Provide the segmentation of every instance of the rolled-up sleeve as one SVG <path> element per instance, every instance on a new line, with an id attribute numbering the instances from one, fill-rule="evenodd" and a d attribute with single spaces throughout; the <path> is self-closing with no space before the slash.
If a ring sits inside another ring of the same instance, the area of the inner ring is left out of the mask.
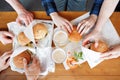
<path id="1" fill-rule="evenodd" d="M 91 14 L 99 15 L 100 9 L 104 0 L 94 0 L 94 3 L 92 9 L 90 13 Z"/>
<path id="2" fill-rule="evenodd" d="M 48 15 L 53 12 L 57 12 L 57 10 L 54 0 L 40 0 L 42 1 L 42 5 L 45 9 L 47 14 Z"/>

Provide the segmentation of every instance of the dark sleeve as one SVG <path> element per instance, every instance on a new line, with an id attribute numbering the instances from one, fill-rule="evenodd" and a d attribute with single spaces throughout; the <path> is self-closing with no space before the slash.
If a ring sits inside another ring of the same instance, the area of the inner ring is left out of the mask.
<path id="1" fill-rule="evenodd" d="M 94 0 L 94 3 L 92 9 L 90 13 L 91 14 L 89 15 L 94 14 L 98 16 L 100 11 L 100 9 L 104 0 Z"/>
<path id="2" fill-rule="evenodd" d="M 42 5 L 45 9 L 47 14 L 48 15 L 53 12 L 57 12 L 57 10 L 54 0 L 40 0 L 42 1 Z"/>

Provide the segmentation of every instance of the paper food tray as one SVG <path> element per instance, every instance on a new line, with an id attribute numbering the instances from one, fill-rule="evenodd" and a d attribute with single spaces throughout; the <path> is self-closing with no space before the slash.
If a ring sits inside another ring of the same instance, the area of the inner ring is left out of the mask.
<path id="1" fill-rule="evenodd" d="M 18 42 L 17 37 L 20 32 L 24 32 L 26 36 L 27 38 L 28 36 L 28 40 L 29 39 L 33 42 L 35 46 L 40 47 L 51 47 L 52 43 L 52 37 L 53 33 L 54 23 L 52 21 L 48 20 L 33 20 L 30 24 L 29 26 L 25 27 L 26 26 L 21 26 L 17 23 L 15 22 L 11 22 L 7 24 L 8 26 L 9 31 L 13 33 L 15 36 L 15 38 L 13 40 L 13 47 L 14 49 L 20 47 L 19 43 Z M 33 31 L 32 27 L 36 24 L 38 23 L 42 23 L 45 24 L 48 29 L 48 33 L 46 37 L 38 42 L 38 44 L 36 44 L 34 38 Z"/>
<path id="2" fill-rule="evenodd" d="M 67 59 L 71 57 L 74 57 L 75 59 L 74 53 L 77 52 L 77 53 L 82 52 L 81 48 L 81 44 L 80 46 L 81 42 L 79 43 L 75 43 L 73 42 L 72 44 L 72 42 L 68 44 L 67 45 L 65 49 L 66 55 L 67 53 L 67 58 L 66 59 L 63 63 L 64 66 L 66 70 L 69 70 L 70 68 L 67 64 Z M 82 59 L 79 59 L 75 62 L 79 65 L 83 63 L 87 61 L 86 60 L 84 54 L 82 54 Z"/>
<path id="3" fill-rule="evenodd" d="M 102 35 L 104 39 L 105 39 L 109 46 L 110 46 L 120 43 L 120 38 L 115 29 L 111 21 L 110 22 L 110 18 L 105 24 L 103 28 L 102 29 Z M 99 64 L 99 63 L 103 61 L 104 60 L 99 59 L 100 57 L 100 53 L 92 51 L 86 48 L 82 47 L 83 54 L 84 54 L 87 61 L 90 67 L 92 68 Z M 82 20 L 88 17 L 89 17 L 89 13 L 87 13 L 71 21 L 72 24 L 76 25 Z M 91 56 L 89 55 L 91 52 Z M 96 55 L 97 54 L 99 55 Z M 93 57 L 94 56 L 96 57 Z"/>
<path id="4" fill-rule="evenodd" d="M 16 67 L 13 62 L 13 57 L 14 57 L 24 51 L 28 49 L 29 50 L 34 54 L 35 54 L 35 49 L 34 48 L 26 47 L 20 47 L 15 50 L 13 52 L 10 58 L 10 64 L 11 70 L 16 71 L 20 73 L 23 73 L 24 71 L 25 70 L 21 69 L 16 68 Z"/>
<path id="5" fill-rule="evenodd" d="M 20 47 L 15 50 L 14 51 L 11 56 L 10 59 L 10 64 L 11 70 L 16 71 L 20 73 L 24 73 L 24 69 L 20 69 L 16 68 L 16 67 L 13 62 L 13 57 L 24 51 L 28 49 L 29 50 L 38 57 L 40 61 L 41 71 L 40 75 L 47 75 L 49 71 L 50 72 L 54 72 L 55 68 L 55 65 L 50 56 L 52 51 L 52 48 L 49 47 L 45 48 L 37 48 L 37 50 L 33 49 L 35 48 L 24 47 Z"/>

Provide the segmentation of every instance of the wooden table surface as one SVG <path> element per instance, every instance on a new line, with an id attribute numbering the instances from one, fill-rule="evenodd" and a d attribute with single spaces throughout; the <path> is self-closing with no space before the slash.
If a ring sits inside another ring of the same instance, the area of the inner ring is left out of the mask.
<path id="1" fill-rule="evenodd" d="M 56 65 L 56 69 L 54 73 L 50 73 L 45 77 L 42 79 L 40 80 L 120 80 L 120 58 L 118 58 L 116 59 L 106 60 L 101 63 L 95 67 L 96 68 L 90 69 L 90 68 L 87 63 L 88 62 L 86 62 L 81 65 L 76 69 L 66 71 L 63 66 L 62 64 L 58 64 Z M 0 30 L 5 30 L 7 29 L 7 25 L 6 25 L 8 22 L 15 21 L 15 20 L 17 16 L 18 15 L 14 12 L 0 12 Z M 11 69 L 9 68 L 5 70 L 0 73 L 0 80 L 26 80 L 25 76 L 23 75 L 25 74 L 21 74 L 16 72 L 11 71 Z M 112 18 L 110 18 L 118 33 L 120 36 L 120 12 L 116 12 L 110 17 Z M 82 15 L 87 12 L 60 12 L 60 14 L 64 17 L 69 20 L 71 20 L 78 17 Z M 35 18 L 40 19 L 50 19 L 50 17 L 45 14 L 47 13 L 43 12 L 33 12 L 33 13 L 35 16 Z M 2 45 L 0 42 L 0 55 L 4 54 L 2 53 L 11 49 L 12 49 L 12 45 L 10 44 L 6 45 Z"/>

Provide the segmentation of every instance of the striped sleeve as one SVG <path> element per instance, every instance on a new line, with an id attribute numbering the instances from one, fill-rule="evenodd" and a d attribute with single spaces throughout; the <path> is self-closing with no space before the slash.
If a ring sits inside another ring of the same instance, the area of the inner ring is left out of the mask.
<path id="1" fill-rule="evenodd" d="M 104 0 L 95 0 L 94 4 L 93 5 L 92 9 L 90 13 L 91 14 L 99 15 L 100 9 Z"/>

